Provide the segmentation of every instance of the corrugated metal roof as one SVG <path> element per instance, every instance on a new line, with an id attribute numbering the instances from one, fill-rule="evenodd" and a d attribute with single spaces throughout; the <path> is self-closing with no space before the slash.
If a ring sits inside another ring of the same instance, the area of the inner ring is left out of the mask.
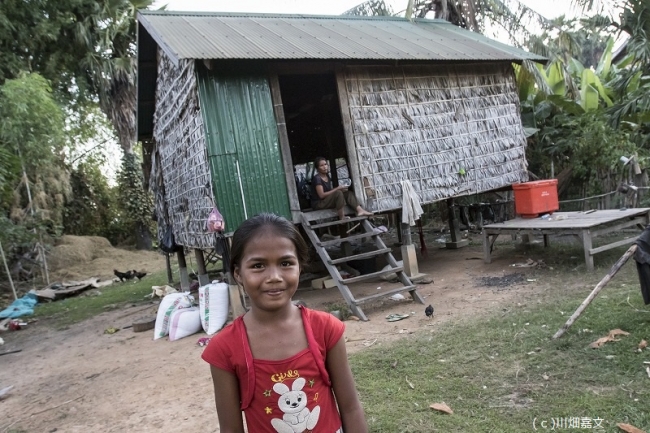
<path id="1" fill-rule="evenodd" d="M 442 20 L 417 19 L 411 22 L 403 18 L 391 17 L 361 17 L 252 14 L 158 11 L 139 11 L 138 20 L 158 44 L 174 59 L 280 59 L 419 60 L 464 61 L 480 60 L 513 61 L 531 60 L 546 61 L 543 57 L 497 42 L 477 33 L 462 29 Z"/>

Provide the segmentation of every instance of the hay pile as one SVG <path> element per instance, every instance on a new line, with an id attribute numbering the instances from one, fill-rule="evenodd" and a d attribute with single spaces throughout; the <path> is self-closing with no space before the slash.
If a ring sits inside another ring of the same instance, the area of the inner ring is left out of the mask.
<path id="1" fill-rule="evenodd" d="M 67 235 L 60 238 L 57 244 L 48 254 L 48 264 L 52 281 L 61 280 L 81 280 L 91 277 L 96 277 L 103 280 L 113 278 L 113 268 L 122 271 L 135 269 L 139 271 L 154 272 L 165 268 L 164 256 L 156 252 L 150 251 L 132 251 L 113 247 L 106 238 L 95 236 L 75 236 Z"/>

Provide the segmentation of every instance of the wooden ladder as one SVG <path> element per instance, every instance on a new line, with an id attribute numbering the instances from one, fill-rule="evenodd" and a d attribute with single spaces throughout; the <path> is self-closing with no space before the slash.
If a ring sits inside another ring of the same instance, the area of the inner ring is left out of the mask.
<path id="1" fill-rule="evenodd" d="M 359 305 L 366 302 L 398 293 L 408 291 L 413 300 L 423 304 L 424 300 L 417 291 L 415 286 L 404 272 L 403 267 L 398 264 L 393 255 L 390 248 L 385 245 L 379 235 L 375 233 L 373 227 L 366 216 L 354 217 L 344 220 L 339 220 L 335 212 L 331 210 L 323 210 L 301 214 L 301 223 L 311 242 L 349 307 L 352 313 L 364 321 L 369 320 Z M 343 279 L 336 265 L 356 260 L 371 258 L 383 255 L 391 269 L 384 269 L 380 271 Z M 355 299 L 348 285 L 372 279 L 395 272 L 401 285 L 396 288 L 382 290 L 371 295 Z M 332 259 L 327 251 L 326 247 L 356 240 L 364 239 L 369 238 L 374 241 L 375 250 L 336 259 Z M 326 241 L 320 240 L 315 229 L 329 227 L 342 227 L 349 223 L 358 224 L 363 228 L 363 233 Z M 319 222 L 330 218 L 337 218 L 333 221 Z"/>

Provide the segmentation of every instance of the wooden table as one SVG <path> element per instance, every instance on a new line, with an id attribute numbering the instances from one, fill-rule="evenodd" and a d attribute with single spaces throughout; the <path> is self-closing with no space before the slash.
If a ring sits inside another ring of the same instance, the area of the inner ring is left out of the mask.
<path id="1" fill-rule="evenodd" d="M 650 223 L 650 208 L 634 208 L 622 210 L 596 210 L 576 212 L 556 212 L 546 218 L 539 217 L 530 219 L 518 218 L 500 223 L 489 224 L 483 227 L 483 237 L 484 259 L 485 263 L 491 263 L 491 251 L 497 237 L 501 234 L 544 235 L 544 245 L 548 247 L 548 235 L 554 235 L 569 234 L 577 236 L 582 240 L 587 269 L 591 271 L 594 267 L 593 256 L 598 253 L 634 242 L 639 236 L 633 236 L 619 241 L 593 248 L 592 241 L 595 237 L 617 232 L 625 228 L 637 226 L 642 230 Z"/>

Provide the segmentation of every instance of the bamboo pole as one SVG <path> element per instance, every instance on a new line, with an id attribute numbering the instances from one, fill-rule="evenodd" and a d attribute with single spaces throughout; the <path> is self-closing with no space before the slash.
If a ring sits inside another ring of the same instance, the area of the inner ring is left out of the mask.
<path id="1" fill-rule="evenodd" d="M 2 257 L 3 262 L 7 275 L 10 284 L 14 297 L 16 300 L 18 299 L 14 284 L 13 283 L 13 279 L 12 281 L 11 275 L 2 246 L 1 241 L 0 243 L 0 254 Z"/>
<path id="2" fill-rule="evenodd" d="M 40 259 L 41 259 L 39 263 L 41 270 L 41 275 L 45 277 L 46 284 L 49 286 L 50 282 L 49 278 L 49 274 L 45 252 L 43 245 L 42 234 L 38 230 L 39 241 L 37 247 L 39 253 Z M 21 164 L 24 181 L 29 202 L 30 213 L 33 218 L 34 216 L 34 204 L 33 204 L 29 181 L 21 154 L 19 150 L 19 156 L 21 160 Z M 33 230 L 36 235 L 37 231 L 35 227 Z"/>
<path id="3" fill-rule="evenodd" d="M 562 336 L 577 319 L 598 294 L 609 282 L 613 277 L 635 252 L 637 248 L 636 244 L 630 247 L 612 267 L 608 274 L 601 280 L 573 314 L 561 328 L 553 335 L 552 339 L 556 339 Z"/>

